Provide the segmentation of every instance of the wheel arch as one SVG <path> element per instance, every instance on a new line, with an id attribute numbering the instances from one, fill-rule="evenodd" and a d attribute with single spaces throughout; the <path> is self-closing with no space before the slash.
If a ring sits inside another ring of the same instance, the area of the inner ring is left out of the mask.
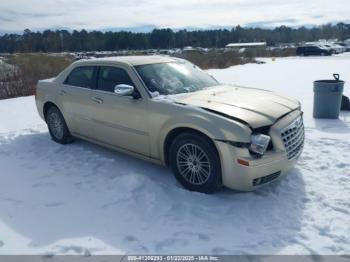
<path id="1" fill-rule="evenodd" d="M 190 133 L 198 135 L 206 138 L 212 144 L 215 149 L 217 154 L 220 159 L 220 155 L 218 150 L 212 138 L 203 132 L 197 129 L 191 127 L 187 127 L 183 126 L 184 127 L 178 127 L 174 128 L 168 132 L 165 138 L 163 145 L 163 152 L 164 162 L 166 166 L 169 166 L 169 153 L 170 147 L 175 138 L 181 134 L 186 133 Z"/>
<path id="2" fill-rule="evenodd" d="M 49 108 L 53 106 L 57 108 L 62 114 L 62 112 L 58 105 L 51 101 L 46 101 L 43 106 L 43 115 L 46 122 L 46 116 Z"/>

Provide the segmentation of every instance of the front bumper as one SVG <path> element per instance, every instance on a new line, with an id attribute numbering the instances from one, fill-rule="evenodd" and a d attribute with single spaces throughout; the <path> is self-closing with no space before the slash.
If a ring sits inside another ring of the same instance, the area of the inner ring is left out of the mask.
<path id="1" fill-rule="evenodd" d="M 252 191 L 260 187 L 268 184 L 285 175 L 287 171 L 295 165 L 301 153 L 302 149 L 301 147 L 300 152 L 291 159 L 288 159 L 288 155 L 281 136 L 281 130 L 294 122 L 302 113 L 299 111 L 294 111 L 284 117 L 271 127 L 269 134 L 272 140 L 274 149 L 265 153 L 263 157 L 259 158 L 252 157 L 247 148 L 241 148 L 235 147 L 227 143 L 219 141 L 215 142 L 218 149 L 221 161 L 222 177 L 223 184 L 229 188 L 241 191 Z M 249 167 L 238 163 L 238 159 L 242 159 L 249 162 Z"/>

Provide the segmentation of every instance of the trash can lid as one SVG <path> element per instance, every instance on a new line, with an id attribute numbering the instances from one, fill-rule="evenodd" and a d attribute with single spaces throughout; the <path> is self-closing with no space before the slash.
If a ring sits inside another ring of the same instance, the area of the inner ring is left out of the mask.
<path id="1" fill-rule="evenodd" d="M 317 80 L 313 82 L 315 83 L 330 84 L 335 84 L 342 83 L 342 84 L 346 82 L 342 80 Z"/>

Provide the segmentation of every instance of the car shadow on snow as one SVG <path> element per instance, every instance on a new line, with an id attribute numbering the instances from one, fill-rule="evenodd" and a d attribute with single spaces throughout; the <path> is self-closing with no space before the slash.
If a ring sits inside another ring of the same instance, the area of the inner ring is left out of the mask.
<path id="1" fill-rule="evenodd" d="M 63 146 L 52 142 L 47 133 L 36 133 L 0 140 L 0 163 L 3 169 L 1 176 L 6 183 L 0 183 L 0 219 L 16 232 L 30 240 L 29 248 L 44 248 L 50 244 L 49 252 L 63 254 L 67 252 L 76 253 L 121 253 L 175 253 L 246 254 L 273 254 L 288 246 L 298 242 L 298 235 L 302 224 L 304 207 L 308 200 L 305 194 L 305 187 L 302 171 L 294 168 L 287 176 L 272 184 L 251 193 L 239 193 L 226 189 L 216 194 L 208 195 L 184 190 L 175 180 L 168 169 L 86 142 L 79 140 L 72 144 Z M 0 253 L 6 252 L 6 242 L 0 249 Z"/>

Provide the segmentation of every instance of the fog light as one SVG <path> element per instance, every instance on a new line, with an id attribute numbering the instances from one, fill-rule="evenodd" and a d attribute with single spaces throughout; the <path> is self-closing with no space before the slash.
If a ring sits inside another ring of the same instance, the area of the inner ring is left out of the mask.
<path id="1" fill-rule="evenodd" d="M 262 178 L 257 178 L 253 180 L 253 186 L 256 186 L 261 184 L 262 182 Z"/>

